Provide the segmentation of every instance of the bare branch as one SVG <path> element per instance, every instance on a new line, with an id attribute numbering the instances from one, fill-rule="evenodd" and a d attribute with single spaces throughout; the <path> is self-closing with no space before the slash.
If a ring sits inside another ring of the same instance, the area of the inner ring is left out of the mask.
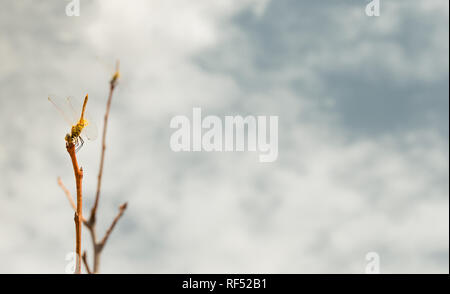
<path id="1" fill-rule="evenodd" d="M 92 274 L 92 271 L 91 271 L 87 261 L 87 256 L 86 251 L 84 251 L 82 257 L 83 263 L 88 274 Z"/>
<path id="2" fill-rule="evenodd" d="M 58 184 L 61 188 L 65 194 L 70 204 L 75 212 L 77 211 L 76 205 L 72 197 L 70 192 L 65 186 L 62 181 L 60 177 L 57 178 Z M 82 222 L 86 225 L 87 222 L 85 218 L 82 215 Z"/>
<path id="3" fill-rule="evenodd" d="M 127 207 L 127 203 L 126 202 L 119 207 L 119 211 L 118 213 L 109 227 L 100 243 L 101 249 L 102 250 L 108 239 L 115 226 L 124 213 Z"/>
<path id="4" fill-rule="evenodd" d="M 96 214 L 98 206 L 101 188 L 102 178 L 103 173 L 104 161 L 106 146 L 106 140 L 107 126 L 110 110 L 112 99 L 113 93 L 118 81 L 119 75 L 120 77 L 119 70 L 119 62 L 117 62 L 116 69 L 115 73 L 110 81 L 110 89 L 108 98 L 107 102 L 106 111 L 104 117 L 104 123 L 102 137 L 102 146 L 100 163 L 98 177 L 96 195 L 94 204 L 92 208 L 91 213 L 89 220 L 90 225 L 94 225 L 96 221 Z"/>
<path id="5" fill-rule="evenodd" d="M 89 231 L 90 232 L 92 241 L 94 254 L 93 259 L 93 273 L 99 273 L 100 255 L 112 231 L 126 209 L 126 203 L 120 206 L 118 214 L 113 221 L 102 240 L 98 243 L 96 232 L 96 220 L 98 207 L 100 196 L 103 172 L 106 144 L 107 125 L 110 111 L 113 94 L 119 78 L 119 62 L 117 62 L 116 71 L 110 81 L 110 89 L 106 107 L 106 111 L 104 117 L 104 123 L 102 135 L 102 145 L 100 161 L 95 199 L 90 215 L 89 220 L 85 224 Z"/>
<path id="6" fill-rule="evenodd" d="M 100 257 L 102 251 L 105 245 L 117 223 L 124 213 L 127 207 L 127 203 L 122 204 L 119 208 L 119 212 L 116 216 L 100 242 L 97 240 L 96 229 L 96 215 L 98 207 L 100 195 L 105 155 L 107 126 L 113 94 L 119 78 L 119 63 L 117 62 L 116 71 L 110 81 L 110 89 L 104 118 L 104 122 L 102 138 L 102 146 L 97 186 L 94 204 L 91 210 L 90 216 L 87 221 L 82 214 L 82 187 L 83 169 L 78 167 L 78 163 L 76 158 L 75 147 L 73 143 L 67 143 L 66 147 L 72 161 L 76 181 L 77 197 L 77 202 L 75 203 L 69 191 L 64 185 L 61 179 L 58 176 L 58 184 L 61 187 L 75 212 L 76 236 L 76 250 L 77 256 L 76 273 L 81 273 L 81 259 L 86 269 L 89 274 L 94 273 L 98 273 Z M 94 251 L 93 262 L 93 270 L 88 266 L 86 250 L 81 257 L 81 223 L 83 223 L 90 233 Z M 86 95 L 85 102 L 88 100 Z"/>
<path id="7" fill-rule="evenodd" d="M 75 220 L 76 234 L 76 251 L 77 259 L 75 273 L 77 274 L 81 274 L 81 240 L 82 206 L 82 189 L 83 169 L 79 168 L 76 156 L 75 147 L 74 143 L 67 143 L 66 148 L 71 158 L 73 166 L 76 181 L 77 197 L 77 202 L 75 215 L 74 220 Z"/>

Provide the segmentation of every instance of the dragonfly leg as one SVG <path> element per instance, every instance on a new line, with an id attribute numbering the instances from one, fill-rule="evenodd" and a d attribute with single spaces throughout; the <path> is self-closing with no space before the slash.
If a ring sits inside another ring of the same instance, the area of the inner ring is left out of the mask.
<path id="1" fill-rule="evenodd" d="M 80 137 L 77 137 L 77 145 L 76 152 L 77 152 L 82 148 L 84 144 L 84 140 Z"/>

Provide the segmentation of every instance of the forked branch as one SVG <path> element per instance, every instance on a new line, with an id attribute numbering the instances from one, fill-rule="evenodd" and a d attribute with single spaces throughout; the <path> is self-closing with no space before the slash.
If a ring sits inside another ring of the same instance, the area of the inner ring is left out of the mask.
<path id="1" fill-rule="evenodd" d="M 61 188 L 65 194 L 68 200 L 74 211 L 75 213 L 77 210 L 76 205 L 72 197 L 70 192 L 65 186 L 62 181 L 60 177 L 57 178 L 58 184 Z M 82 222 L 85 223 L 86 223 L 86 220 L 83 215 L 82 218 Z"/>
<path id="2" fill-rule="evenodd" d="M 124 213 L 127 207 L 127 203 L 125 201 L 125 203 L 119 206 L 119 211 L 108 229 L 105 234 L 103 238 L 100 242 L 100 243 L 102 250 L 107 241 L 109 237 L 115 226 Z"/>
<path id="3" fill-rule="evenodd" d="M 91 271 L 87 259 L 86 252 L 83 253 L 82 259 L 86 269 L 87 273 L 98 273 L 99 271 L 100 255 L 104 247 L 117 223 L 123 215 L 127 207 L 127 202 L 119 206 L 119 212 L 113 220 L 102 239 L 98 240 L 96 232 L 96 220 L 98 207 L 100 196 L 105 155 L 107 126 L 114 90 L 117 84 L 119 76 L 119 65 L 117 62 L 117 67 L 115 73 L 110 81 L 110 89 L 107 102 L 102 135 L 102 145 L 99 170 L 98 177 L 97 188 L 95 196 L 95 200 L 88 220 L 84 219 L 81 214 L 81 212 L 75 215 L 81 216 L 77 218 L 79 223 L 83 222 L 90 233 L 92 241 L 94 254 L 93 259 L 93 267 Z M 58 177 L 58 183 L 64 192 L 74 210 L 78 212 L 78 205 L 76 206 L 72 198 L 68 189 L 64 185 Z M 78 202 L 78 183 L 77 185 L 77 204 Z M 81 174 L 82 179 L 82 169 L 77 169 Z M 75 157 L 75 150 L 73 150 L 73 154 Z M 81 184 L 80 186 L 80 192 L 81 190 Z M 81 234 L 81 229 L 79 231 Z"/>
<path id="4" fill-rule="evenodd" d="M 86 270 L 88 274 L 92 274 L 92 272 L 88 264 L 87 260 L 87 256 L 86 251 L 84 251 L 82 257 L 83 263 L 85 266 Z"/>

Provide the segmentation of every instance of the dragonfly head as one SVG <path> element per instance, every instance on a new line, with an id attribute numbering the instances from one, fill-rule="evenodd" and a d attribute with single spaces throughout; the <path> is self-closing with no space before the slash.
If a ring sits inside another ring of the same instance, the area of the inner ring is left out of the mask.
<path id="1" fill-rule="evenodd" d="M 72 138 L 70 134 L 66 134 L 65 139 L 65 140 L 67 143 L 71 143 L 72 142 Z"/>

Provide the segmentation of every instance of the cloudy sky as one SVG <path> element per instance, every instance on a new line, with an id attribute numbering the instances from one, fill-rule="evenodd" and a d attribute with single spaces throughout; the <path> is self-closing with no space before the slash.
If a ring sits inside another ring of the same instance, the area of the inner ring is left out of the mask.
<path id="1" fill-rule="evenodd" d="M 156 1 L 81 0 L 80 16 L 68 17 L 65 12 L 69 0 L 0 0 L 0 273 L 65 273 L 66 254 L 74 250 L 73 212 L 55 180 L 59 175 L 74 194 L 73 170 L 62 139 L 69 128 L 47 100 L 48 95 L 80 99 L 89 92 L 89 111 L 100 127 L 115 59 L 120 59 L 122 76 L 113 101 L 107 140 L 108 145 L 98 227 L 100 235 L 112 220 L 120 203 L 129 201 L 128 209 L 112 235 L 102 256 L 102 273 L 365 273 L 367 252 L 379 253 L 382 273 L 449 273 L 449 99 L 448 0 L 381 0 L 381 16 L 368 18 L 365 13 L 366 0 L 289 1 L 285 0 L 200 0 Z M 176 115 L 192 116 L 192 107 L 201 107 L 204 115 L 279 115 L 279 157 L 274 163 L 260 163 L 255 152 L 175 153 L 170 148 L 170 119 Z M 86 143 L 77 156 L 85 171 L 84 189 L 85 215 L 93 202 L 99 160 L 100 140 Z M 87 233 L 83 244 L 90 255 L 90 241 Z"/>

